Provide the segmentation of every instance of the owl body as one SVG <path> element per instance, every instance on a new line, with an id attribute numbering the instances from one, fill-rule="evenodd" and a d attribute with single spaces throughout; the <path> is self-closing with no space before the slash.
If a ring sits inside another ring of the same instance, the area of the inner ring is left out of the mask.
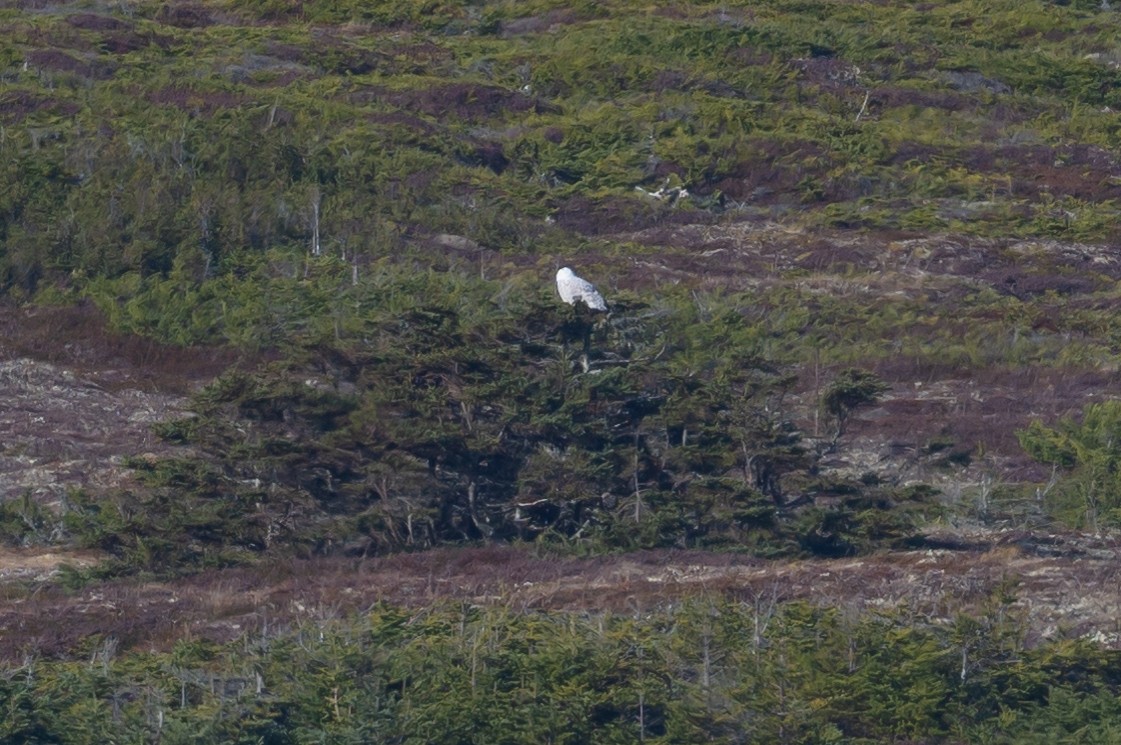
<path id="1" fill-rule="evenodd" d="M 574 305 L 581 300 L 589 309 L 600 311 L 607 311 L 607 306 L 602 296 L 591 283 L 579 277 L 569 267 L 564 267 L 557 272 L 556 279 L 558 292 L 562 300 L 570 305 Z"/>

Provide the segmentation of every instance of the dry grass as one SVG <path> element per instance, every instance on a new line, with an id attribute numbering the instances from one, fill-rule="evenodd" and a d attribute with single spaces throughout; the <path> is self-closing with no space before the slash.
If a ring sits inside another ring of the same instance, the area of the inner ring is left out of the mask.
<path id="1" fill-rule="evenodd" d="M 232 365 L 255 363 L 228 349 L 213 347 L 184 348 L 165 345 L 151 339 L 112 333 L 95 307 L 85 303 L 70 307 L 0 308 L 0 389 L 5 395 L 0 403 L 0 427 L 5 435 L 0 447 L 0 499 L 20 497 L 27 493 L 38 502 L 53 504 L 78 487 L 95 495 L 124 487 L 132 476 L 122 463 L 126 457 L 168 453 L 172 448 L 154 435 L 152 423 L 184 415 L 186 393 L 198 388 Z"/>
<path id="2" fill-rule="evenodd" d="M 235 350 L 221 347 L 180 347 L 163 344 L 154 339 L 115 333 L 108 329 L 104 317 L 91 303 L 84 301 L 72 306 L 24 308 L 0 305 L 0 359 L 26 358 L 68 368 L 77 374 L 96 376 L 99 385 L 109 390 L 132 388 L 182 394 L 193 390 L 238 362 L 252 363 Z"/>
<path id="3" fill-rule="evenodd" d="M 774 562 L 740 556 L 693 551 L 650 551 L 584 559 L 535 556 L 530 550 L 508 547 L 445 549 L 360 560 L 334 558 L 277 562 L 264 566 L 210 571 L 172 583 L 116 580 L 74 593 L 36 581 L 8 586 L 7 598 L 0 608 L 0 659 L 15 660 L 31 650 L 43 656 L 66 656 L 91 634 L 117 638 L 122 649 L 164 649 L 185 636 L 223 641 L 269 633 L 307 621 L 320 622 L 365 610 L 382 601 L 419 608 L 438 602 L 457 601 L 523 610 L 640 613 L 707 596 L 751 605 L 800 599 L 862 612 L 893 610 L 935 623 L 949 623 L 958 612 L 984 613 L 1008 591 L 1007 609 L 1023 614 L 1035 639 L 1053 637 L 1059 628 L 1121 648 L 1121 637 L 1114 609 L 1121 600 L 1121 545 L 1089 536 L 1039 537 L 1024 532 L 977 536 L 970 544 L 958 534 L 950 537 L 965 548 L 942 548 L 832 560 Z M 35 564 L 48 560 L 41 555 L 25 557 Z M 4 559 L 10 563 L 19 552 L 7 552 Z M 43 623 L 46 618 L 66 620 L 60 623 Z"/>

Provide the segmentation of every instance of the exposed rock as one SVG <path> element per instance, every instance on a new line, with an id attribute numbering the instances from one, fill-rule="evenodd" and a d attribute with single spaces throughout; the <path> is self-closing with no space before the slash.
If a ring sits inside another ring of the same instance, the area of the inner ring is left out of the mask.
<path id="1" fill-rule="evenodd" d="M 123 462 L 127 457 L 147 453 L 165 453 L 171 449 L 152 432 L 151 424 L 183 415 L 184 396 L 125 388 L 113 391 L 101 387 L 92 375 L 82 376 L 71 370 L 25 358 L 0 360 L 0 453 L 0 500 L 9 500 L 28 494 L 37 501 L 53 504 L 73 489 L 86 489 L 96 493 L 121 485 L 129 476 Z"/>
<path id="2" fill-rule="evenodd" d="M 439 234 L 432 239 L 433 243 L 439 246 L 459 251 L 476 251 L 480 249 L 480 245 L 475 241 L 465 236 L 449 234 Z"/>

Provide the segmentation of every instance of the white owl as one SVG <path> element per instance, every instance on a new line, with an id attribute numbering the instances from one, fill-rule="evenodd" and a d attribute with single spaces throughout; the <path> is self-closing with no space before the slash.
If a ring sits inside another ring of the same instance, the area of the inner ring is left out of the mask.
<path id="1" fill-rule="evenodd" d="M 557 272 L 556 279 L 558 292 L 562 300 L 570 305 L 574 305 L 581 300 L 590 309 L 600 311 L 606 311 L 607 307 L 603 298 L 591 283 L 579 277 L 569 267 L 564 267 Z"/>

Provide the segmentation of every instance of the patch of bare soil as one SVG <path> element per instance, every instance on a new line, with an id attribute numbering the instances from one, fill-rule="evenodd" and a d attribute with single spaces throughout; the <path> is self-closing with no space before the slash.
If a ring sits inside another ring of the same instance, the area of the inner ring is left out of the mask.
<path id="1" fill-rule="evenodd" d="M 958 318 L 954 309 L 967 295 L 987 290 L 1023 301 L 1046 296 L 1074 307 L 1100 308 L 1113 303 L 1112 289 L 1121 278 L 1121 254 L 1115 246 L 1041 240 L 995 239 L 948 235 L 812 230 L 766 222 L 743 221 L 732 225 L 670 224 L 611 235 L 612 241 L 646 247 L 624 259 L 607 258 L 613 285 L 643 293 L 661 284 L 683 284 L 704 289 L 762 290 L 787 287 L 810 297 L 843 297 L 872 306 L 886 298 L 903 299 L 926 309 L 927 321 L 897 330 L 901 341 L 937 330 L 965 337 L 971 331 L 969 319 Z M 1117 392 L 1120 374 L 1113 359 L 1088 360 L 1082 367 L 1012 367 L 981 363 L 938 362 L 901 351 L 866 364 L 892 386 L 881 406 L 855 412 L 836 466 L 858 475 L 869 470 L 896 481 L 926 480 L 955 489 L 993 475 L 1006 482 L 1046 481 L 1048 473 L 1025 455 L 1014 433 L 1037 418 L 1049 423 Z M 809 438 L 828 435 L 813 416 L 822 386 L 834 372 L 804 367 L 790 401 L 796 423 Z M 1039 318 L 1025 319 L 1033 334 L 1055 334 L 1054 320 L 1041 313 Z M 763 318 L 772 310 L 763 303 L 743 310 L 749 318 Z"/>
<path id="2" fill-rule="evenodd" d="M 0 584 L 16 581 L 26 582 L 30 581 L 39 582 L 48 581 L 58 573 L 60 566 L 65 565 L 78 569 L 94 566 L 102 558 L 97 553 L 89 551 L 56 551 L 44 549 L 19 549 L 7 547 L 0 547 Z"/>
<path id="3" fill-rule="evenodd" d="M 70 370 L 24 358 L 0 360 L 0 438 L 0 500 L 9 500 L 28 494 L 38 502 L 55 503 L 73 489 L 86 489 L 98 493 L 121 485 L 127 476 L 121 462 L 127 457 L 149 453 L 160 454 L 168 450 L 151 431 L 151 424 L 182 415 L 183 396 L 130 389 L 106 390 L 91 376 L 81 376 Z"/>
<path id="4" fill-rule="evenodd" d="M 72 594 L 42 580 L 42 570 L 59 557 L 26 555 L 23 584 L 5 584 L 7 600 L 0 604 L 0 659 L 18 659 L 27 654 L 65 656 L 90 635 L 116 639 L 122 649 L 164 649 L 183 636 L 228 641 L 247 635 L 266 635 L 363 611 L 382 601 L 419 608 L 438 602 L 575 612 L 647 613 L 692 600 L 739 603 L 748 612 L 771 609 L 786 601 L 803 600 L 857 612 L 897 613 L 923 623 L 951 623 L 957 613 L 1000 613 L 1024 619 L 1030 642 L 1067 637 L 1087 637 L 1112 648 L 1121 648 L 1121 623 L 1115 611 L 1121 601 L 1121 544 L 1088 536 L 1039 536 L 1011 532 L 979 536 L 974 543 L 943 548 L 831 560 L 772 561 L 705 552 L 655 551 L 584 559 L 535 556 L 527 550 L 505 547 L 448 549 L 362 560 L 331 558 L 214 571 L 170 583 L 123 580 L 104 583 Z M 64 618 L 66 624 L 43 624 L 42 618 Z"/>
<path id="5" fill-rule="evenodd" d="M 157 342 L 107 333 L 103 319 L 92 306 L 82 305 L 72 308 L 4 309 L 0 314 L 0 502 L 27 496 L 40 503 L 55 504 L 73 489 L 83 489 L 95 495 L 125 485 L 130 474 L 123 464 L 128 457 L 166 454 L 172 449 L 153 434 L 152 424 L 185 415 L 186 393 L 237 361 L 227 350 L 209 349 L 187 350 L 163 346 Z"/>
<path id="6" fill-rule="evenodd" d="M 634 273 L 622 275 L 641 284 L 699 279 L 704 286 L 745 289 L 778 282 L 822 283 L 822 290 L 852 291 L 856 289 L 920 294 L 962 283 L 975 288 L 988 286 L 1010 295 L 1017 293 L 1007 280 L 1027 275 L 1050 279 L 1051 285 L 1031 288 L 1030 295 L 1063 290 L 1070 275 L 1080 275 L 1087 289 L 1121 279 L 1121 256 L 1115 246 L 1057 242 L 1052 240 L 991 239 L 950 235 L 923 236 L 905 233 L 808 230 L 774 223 L 747 221 L 723 225 L 668 223 L 636 231 L 612 234 L 615 241 L 668 250 L 647 251 L 632 258 Z"/>

